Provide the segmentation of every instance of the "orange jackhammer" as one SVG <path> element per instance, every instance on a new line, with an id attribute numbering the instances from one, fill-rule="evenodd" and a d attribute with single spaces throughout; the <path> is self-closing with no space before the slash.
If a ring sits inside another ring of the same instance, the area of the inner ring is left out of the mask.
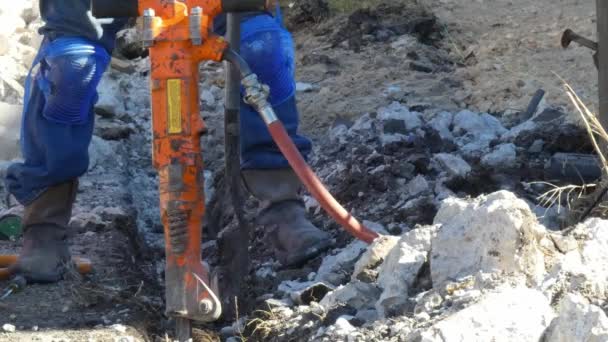
<path id="1" fill-rule="evenodd" d="M 203 188 L 203 163 L 200 142 L 205 127 L 199 112 L 199 63 L 203 61 L 228 61 L 238 70 L 245 93 L 245 101 L 259 112 L 280 149 L 304 184 L 330 214 L 356 237 L 369 243 L 379 235 L 362 225 L 339 204 L 324 187 L 297 150 L 268 102 L 269 88 L 261 84 L 245 62 L 222 37 L 212 33 L 213 19 L 223 12 L 266 11 L 274 0 L 92 0 L 93 15 L 98 18 L 143 16 L 143 40 L 150 53 L 153 132 L 153 162 L 160 175 L 160 207 L 165 235 L 166 257 L 165 284 L 167 314 L 177 318 L 177 339 L 188 340 L 190 333 L 190 320 L 208 322 L 218 319 L 222 312 L 216 286 L 210 286 L 209 270 L 203 266 L 201 253 L 202 221 L 205 210 Z"/>

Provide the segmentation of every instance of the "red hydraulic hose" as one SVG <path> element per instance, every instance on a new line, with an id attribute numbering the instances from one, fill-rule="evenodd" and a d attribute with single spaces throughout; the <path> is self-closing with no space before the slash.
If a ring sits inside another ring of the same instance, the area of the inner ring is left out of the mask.
<path id="1" fill-rule="evenodd" d="M 267 125 L 271 135 L 281 151 L 299 178 L 311 194 L 316 198 L 319 203 L 327 212 L 331 216 L 349 232 L 357 238 L 369 244 L 380 235 L 363 225 L 344 208 L 343 208 L 326 188 L 304 159 L 297 148 L 296 148 L 281 122 L 277 120 Z"/>

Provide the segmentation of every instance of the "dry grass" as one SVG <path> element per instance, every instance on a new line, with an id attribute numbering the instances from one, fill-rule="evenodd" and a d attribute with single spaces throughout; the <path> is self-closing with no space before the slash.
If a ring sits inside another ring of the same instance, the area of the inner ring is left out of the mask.
<path id="1" fill-rule="evenodd" d="M 604 216 L 608 211 L 608 207 L 599 202 L 605 193 L 604 188 L 608 185 L 605 184 L 606 176 L 597 184 L 585 184 L 581 186 L 574 185 L 558 186 L 548 183 L 542 183 L 551 186 L 550 190 L 538 197 L 542 206 L 549 207 L 555 204 L 561 204 L 565 200 L 567 206 L 570 211 L 569 216 L 569 223 L 573 224 L 585 219 L 594 209 L 599 210 L 598 214 Z M 606 155 L 606 147 L 608 144 L 608 133 L 600 122 L 598 117 L 586 106 L 571 86 L 562 77 L 556 75 L 562 82 L 568 97 L 583 121 L 589 137 L 600 160 L 603 171 L 603 175 L 608 175 L 608 159 Z M 590 189 L 594 189 L 596 191 L 588 195 Z"/>
<path id="2" fill-rule="evenodd" d="M 551 189 L 541 195 L 537 198 L 542 206 L 549 208 L 556 204 L 561 204 L 565 201 L 567 208 L 572 210 L 571 204 L 574 201 L 582 198 L 584 194 L 588 192 L 588 190 L 596 187 L 596 184 L 585 184 L 580 186 L 576 185 L 557 186 L 557 185 L 547 182 L 534 182 L 530 184 L 542 184 L 550 187 Z"/>

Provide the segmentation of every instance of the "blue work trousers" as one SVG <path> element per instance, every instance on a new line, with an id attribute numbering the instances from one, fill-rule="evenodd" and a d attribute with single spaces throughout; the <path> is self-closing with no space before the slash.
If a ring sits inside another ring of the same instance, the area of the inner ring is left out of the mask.
<path id="1" fill-rule="evenodd" d="M 6 184 L 10 192 L 22 205 L 28 205 L 49 187 L 81 176 L 87 171 L 89 162 L 88 149 L 92 137 L 94 122 L 94 100 L 86 106 L 77 123 L 50 119 L 45 113 L 49 104 L 47 90 L 42 85 L 50 83 L 51 90 L 55 85 L 50 82 L 32 82 L 23 115 L 21 144 L 24 161 L 10 166 L 7 173 Z M 242 55 L 262 82 L 271 86 L 271 102 L 279 118 L 283 122 L 294 142 L 305 157 L 311 151 L 311 141 L 297 134 L 299 117 L 295 99 L 294 48 L 290 34 L 270 15 L 261 14 L 244 19 L 243 24 Z M 253 109 L 245 103 L 241 103 L 241 151 L 242 169 L 271 169 L 288 167 L 288 164 L 273 141 L 263 121 Z M 39 72 L 31 78 L 37 79 L 47 77 Z M 71 63 L 63 63 L 62 67 L 71 68 Z M 58 99 L 54 98 L 52 102 L 56 104 Z M 41 56 L 42 64 L 46 56 Z M 69 75 L 71 70 L 64 70 Z M 68 103 L 73 99 L 65 99 Z"/>

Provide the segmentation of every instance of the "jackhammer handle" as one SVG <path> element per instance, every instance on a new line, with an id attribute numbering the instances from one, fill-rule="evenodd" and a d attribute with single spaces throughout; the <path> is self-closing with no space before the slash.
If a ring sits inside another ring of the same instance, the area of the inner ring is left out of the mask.
<path id="1" fill-rule="evenodd" d="M 272 0 L 222 0 L 222 8 L 223 12 L 245 12 L 262 11 L 270 9 Z"/>
<path id="2" fill-rule="evenodd" d="M 91 0 L 91 7 L 92 15 L 97 18 L 116 18 L 135 17 L 139 16 L 138 0 Z M 244 12 L 263 11 L 269 9 L 273 1 L 271 0 L 221 0 L 222 8 L 222 12 Z"/>
<path id="3" fill-rule="evenodd" d="M 96 18 L 120 18 L 137 17 L 139 16 L 138 5 L 138 0 L 91 0 L 91 7 L 92 15 Z"/>

